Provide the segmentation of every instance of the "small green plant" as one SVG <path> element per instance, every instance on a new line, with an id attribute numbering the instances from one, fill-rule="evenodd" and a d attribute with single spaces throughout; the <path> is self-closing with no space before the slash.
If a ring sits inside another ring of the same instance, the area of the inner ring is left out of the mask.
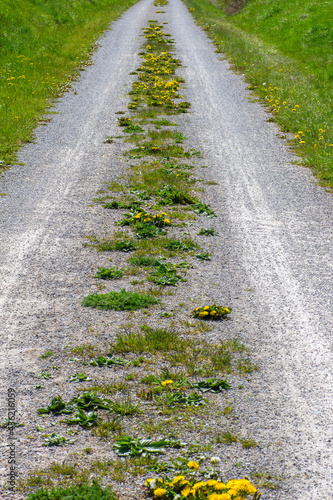
<path id="1" fill-rule="evenodd" d="M 227 445 L 238 442 L 239 441 L 239 437 L 231 431 L 228 430 L 228 431 L 223 432 L 218 434 L 216 437 L 216 442 L 219 444 L 227 444 Z"/>
<path id="2" fill-rule="evenodd" d="M 203 392 L 212 392 L 217 393 L 222 391 L 223 390 L 227 390 L 231 388 L 230 384 L 228 384 L 226 380 L 206 379 L 198 382 L 192 385 L 193 388 L 197 388 L 201 390 Z"/>
<path id="3" fill-rule="evenodd" d="M 140 414 L 142 413 L 139 402 L 138 404 L 133 403 L 130 397 L 128 395 L 128 397 L 122 400 L 112 402 L 110 405 L 110 411 L 113 413 L 119 414 L 121 416 L 127 416 L 131 415 Z"/>
<path id="4" fill-rule="evenodd" d="M 178 240 L 171 240 L 171 241 L 167 243 L 166 247 L 168 250 L 175 251 L 181 251 L 186 252 L 195 250 L 199 246 L 191 240 L 190 239 L 186 239 L 182 241 Z"/>
<path id="5" fill-rule="evenodd" d="M 258 445 L 258 444 L 255 440 L 248 438 L 243 438 L 245 439 L 240 439 L 240 441 L 242 445 L 243 448 L 248 449 L 246 448 L 257 447 Z"/>
<path id="6" fill-rule="evenodd" d="M 76 383 L 86 381 L 91 381 L 92 379 L 88 377 L 85 373 L 76 373 L 76 374 L 68 376 L 68 381 L 70 382 L 74 382 Z"/>
<path id="7" fill-rule="evenodd" d="M 199 230 L 198 235 L 210 236 L 214 236 L 218 234 L 213 228 L 208 228 L 210 229 L 200 229 L 200 232 Z"/>
<path id="8" fill-rule="evenodd" d="M 44 446 L 64 446 L 75 443 L 75 440 L 66 438 L 65 437 L 54 432 L 54 433 L 45 436 L 45 441 L 43 445 Z"/>
<path id="9" fill-rule="evenodd" d="M 46 352 L 38 357 L 41 359 L 46 359 L 55 355 L 54 354 L 52 351 L 46 351 Z"/>
<path id="10" fill-rule="evenodd" d="M 116 269 L 114 266 L 110 269 L 100 267 L 98 271 L 94 277 L 95 278 L 107 280 L 112 280 L 121 278 L 124 274 L 125 270 L 122 268 Z"/>
<path id="11" fill-rule="evenodd" d="M 42 489 L 28 495 L 27 500 L 100 500 L 117 500 L 117 498 L 110 488 L 103 489 L 96 481 L 91 485 L 82 484 L 64 488 L 60 487 L 47 490 Z"/>
<path id="12" fill-rule="evenodd" d="M 145 456 L 151 454 L 160 454 L 165 452 L 167 447 L 174 447 L 179 448 L 182 446 L 180 442 L 175 440 L 166 440 L 154 441 L 149 438 L 147 439 L 137 438 L 133 438 L 129 436 L 123 436 L 117 440 L 113 447 L 116 453 L 120 456 L 133 456 L 131 457 Z"/>
<path id="13" fill-rule="evenodd" d="M 125 359 L 111 355 L 106 356 L 108 357 L 102 356 L 100 356 L 96 358 L 94 358 L 90 361 L 90 365 L 95 366 L 104 367 L 102 366 L 107 366 L 120 365 L 122 366 L 128 363 Z"/>
<path id="14" fill-rule="evenodd" d="M 192 207 L 193 211 L 199 215 L 204 215 L 210 217 L 216 217 L 216 215 L 214 211 L 212 210 L 208 204 L 205 204 L 201 202 L 199 202 L 197 203 L 192 205 Z"/>
<path id="15" fill-rule="evenodd" d="M 176 286 L 180 281 L 184 281 L 184 278 L 176 274 L 176 267 L 172 264 L 164 263 L 166 264 L 160 263 L 156 263 L 155 266 L 155 271 L 151 273 L 150 277 L 148 279 L 153 282 L 159 285 L 164 286 Z"/>
<path id="16" fill-rule="evenodd" d="M 195 257 L 196 258 L 200 260 L 203 260 L 210 261 L 212 257 L 211 258 L 211 254 L 207 253 L 199 253 L 201 254 L 196 254 Z"/>
<path id="17" fill-rule="evenodd" d="M 85 413 L 82 409 L 78 408 L 74 415 L 72 417 L 65 419 L 66 424 L 74 425 L 76 424 L 82 426 L 80 427 L 89 428 L 96 426 L 98 423 L 98 418 L 97 413 L 93 410 L 89 412 Z"/>
<path id="18" fill-rule="evenodd" d="M 112 346 L 112 349 L 118 352 L 151 352 L 153 353 L 157 351 L 163 352 L 181 348 L 182 343 L 177 332 L 169 329 L 157 328 L 152 328 L 147 325 L 141 325 L 141 332 L 137 333 L 131 332 L 130 331 L 123 334 L 118 335 L 115 342 Z"/>
<path id="19" fill-rule="evenodd" d="M 134 256 L 136 257 L 131 257 L 128 261 L 131 265 L 141 267 L 153 267 L 157 264 L 158 266 L 159 262 L 159 261 L 153 257 L 149 256 Z"/>
<path id="20" fill-rule="evenodd" d="M 135 133 L 144 133 L 144 129 L 140 126 L 135 124 L 129 124 L 124 128 L 124 132 L 132 134 Z"/>
<path id="21" fill-rule="evenodd" d="M 136 246 L 134 242 L 135 241 L 127 240 L 124 240 L 120 241 L 116 241 L 114 245 L 114 250 L 124 252 L 130 252 L 136 250 L 137 247 Z"/>
<path id="22" fill-rule="evenodd" d="M 113 417 L 106 421 L 100 422 L 97 426 L 93 428 L 93 434 L 98 437 L 102 438 L 103 440 L 107 440 L 115 433 L 120 434 L 122 431 L 121 417 L 117 415 L 118 416 L 113 416 Z"/>
<path id="23" fill-rule="evenodd" d="M 122 311 L 129 310 L 136 310 L 142 308 L 147 308 L 153 305 L 160 303 L 160 300 L 149 295 L 136 292 L 127 291 L 123 289 L 119 292 L 114 291 L 104 294 L 93 294 L 88 296 L 82 301 L 82 305 L 86 307 L 91 307 L 99 309 Z"/>
<path id="24" fill-rule="evenodd" d="M 131 118 L 127 117 L 121 117 L 119 118 L 118 119 L 118 125 L 122 127 L 126 127 L 132 125 L 132 121 Z"/>
<path id="25" fill-rule="evenodd" d="M 174 391 L 176 392 L 167 392 L 155 397 L 156 402 L 168 406 L 172 408 L 179 405 L 182 406 L 192 406 L 197 407 L 206 404 L 206 403 L 202 396 L 195 392 L 185 396 L 183 392 Z"/>
<path id="26" fill-rule="evenodd" d="M 250 359 L 244 358 L 246 359 L 242 359 L 238 360 L 237 367 L 238 371 L 242 374 L 246 374 L 251 373 L 259 369 L 258 365 L 256 365 L 253 363 L 252 363 Z"/>
<path id="27" fill-rule="evenodd" d="M 63 401 L 61 396 L 60 395 L 51 399 L 51 403 L 46 407 L 48 408 L 42 408 L 38 409 L 38 411 L 39 415 L 48 414 L 52 413 L 53 415 L 64 414 L 68 414 L 72 413 L 73 409 L 72 408 L 68 408 L 66 403 Z"/>
<path id="28" fill-rule="evenodd" d="M 41 370 L 43 371 L 39 374 L 35 374 L 36 379 L 37 378 L 40 378 L 48 380 L 52 378 L 53 376 L 51 372 L 48 372 L 44 370 Z"/>
<path id="29" fill-rule="evenodd" d="M 230 308 L 224 307 L 214 304 L 213 305 L 198 307 L 193 311 L 192 312 L 193 317 L 200 319 L 211 319 L 215 320 L 220 319 L 226 319 L 229 314 L 231 313 L 232 309 Z"/>
<path id="30" fill-rule="evenodd" d="M 26 426 L 25 425 L 24 423 L 19 423 L 11 419 L 6 418 L 0 425 L 0 428 L 18 427 Z"/>

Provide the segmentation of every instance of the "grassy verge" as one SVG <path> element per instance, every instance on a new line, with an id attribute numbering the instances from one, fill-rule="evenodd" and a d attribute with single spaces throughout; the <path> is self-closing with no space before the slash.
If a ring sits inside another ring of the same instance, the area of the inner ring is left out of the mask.
<path id="1" fill-rule="evenodd" d="M 0 171 L 16 160 L 16 153 L 23 143 L 32 141 L 34 129 L 38 124 L 42 115 L 53 100 L 70 86 L 70 82 L 78 76 L 80 70 L 86 64 L 99 36 L 117 16 L 138 0 L 98 0 L 91 2 L 80 0 L 69 2 L 62 0 L 55 2 L 48 0 L 31 2 L 27 0 L 22 0 L 15 4 L 7 0 L 0 0 L 0 121 Z"/>
<path id="2" fill-rule="evenodd" d="M 322 184 L 331 188 L 333 184 L 333 100 L 332 96 L 333 76 L 332 42 L 333 24 L 329 3 L 314 4 L 309 0 L 297 4 L 279 0 L 264 2 L 253 0 L 247 2 L 245 7 L 236 14 L 229 17 L 225 12 L 224 7 L 232 2 L 217 1 L 213 4 L 208 0 L 186 0 L 187 5 L 198 22 L 204 27 L 215 43 L 218 52 L 224 52 L 235 68 L 243 73 L 250 84 L 249 88 L 266 103 L 283 131 L 294 133 L 293 143 L 296 151 L 302 158 L 301 164 L 311 167 Z"/>

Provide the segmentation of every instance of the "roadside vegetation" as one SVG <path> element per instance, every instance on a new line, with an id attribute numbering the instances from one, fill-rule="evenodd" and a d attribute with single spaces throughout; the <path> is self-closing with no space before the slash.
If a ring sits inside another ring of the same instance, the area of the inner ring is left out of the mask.
<path id="1" fill-rule="evenodd" d="M 89 61 L 89 57 L 96 45 L 96 41 L 112 21 L 138 0 L 97 0 L 93 2 L 82 0 L 71 2 L 63 0 L 39 0 L 32 2 L 28 0 L 20 0 L 14 3 L 9 0 L 0 0 L 0 172 L 16 161 L 16 153 L 22 144 L 33 141 L 33 130 L 40 123 L 45 123 L 49 120 L 43 116 L 52 102 L 70 87 L 72 81 L 76 79 Z"/>
<path id="2" fill-rule="evenodd" d="M 322 185 L 333 188 L 333 64 L 332 51 L 333 29 L 332 7 L 329 1 L 315 3 L 310 0 L 299 2 L 290 2 L 286 0 L 272 0 L 266 3 L 259 0 L 185 0 L 194 17 L 207 32 L 215 43 L 218 52 L 225 54 L 239 72 L 244 74 L 249 84 L 249 89 L 263 101 L 271 112 L 274 120 L 280 125 L 283 131 L 293 134 L 291 141 L 300 157 L 300 164 L 311 167 Z"/>

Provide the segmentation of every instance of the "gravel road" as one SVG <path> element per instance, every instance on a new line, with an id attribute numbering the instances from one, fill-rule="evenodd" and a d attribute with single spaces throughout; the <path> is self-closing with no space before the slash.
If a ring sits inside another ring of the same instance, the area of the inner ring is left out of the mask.
<path id="1" fill-rule="evenodd" d="M 281 489 L 272 491 L 267 498 L 292 500 L 333 498 L 333 458 L 332 249 L 332 195 L 317 185 L 310 171 L 292 164 L 295 158 L 275 124 L 267 122 L 268 114 L 263 106 L 252 101 L 242 76 L 234 74 L 179 0 L 170 0 L 164 16 L 183 65 L 181 72 L 187 84 L 186 99 L 192 103 L 191 112 L 182 119 L 189 146 L 201 150 L 208 168 L 201 171 L 207 180 L 219 183 L 207 186 L 206 196 L 219 217 L 215 225 L 220 235 L 211 246 L 217 268 L 212 275 L 199 275 L 199 284 L 213 299 L 230 298 L 235 316 L 227 326 L 227 333 L 239 335 L 251 348 L 261 371 L 253 377 L 252 390 L 243 399 L 243 415 L 247 430 L 265 445 L 261 450 L 260 467 L 279 472 L 284 477 Z M 17 389 L 18 419 L 28 423 L 36 406 L 36 394 L 28 374 L 39 370 L 37 356 L 49 349 L 63 347 L 71 341 L 73 335 L 84 338 L 89 324 L 97 319 L 98 312 L 79 307 L 82 297 L 95 289 L 89 277 L 96 267 L 96 254 L 82 250 L 83 237 L 105 229 L 105 214 L 99 206 L 87 206 L 105 181 L 114 179 L 121 173 L 125 163 L 120 157 L 121 146 L 104 144 L 105 136 L 117 135 L 115 112 L 126 109 L 129 90 L 134 77 L 128 75 L 139 65 L 140 34 L 148 19 L 157 18 L 151 0 L 142 0 L 121 17 L 100 41 L 101 46 L 93 56 L 93 65 L 86 68 L 72 90 L 56 103 L 50 123 L 37 129 L 35 143 L 23 147 L 20 157 L 26 166 L 15 166 L 0 178 L 0 192 L 8 194 L 0 199 L 1 265 L 0 269 L 1 379 L 1 421 L 6 417 L 6 397 L 9 386 Z M 66 450 L 49 451 L 30 443 L 25 428 L 19 428 L 17 450 L 21 475 L 44 461 L 66 457 Z M 4 457 L 7 435 L 3 429 L 1 451 Z M 0 472 L 4 481 L 8 466 L 3 460 Z M 7 498 L 22 498 L 17 493 Z"/>

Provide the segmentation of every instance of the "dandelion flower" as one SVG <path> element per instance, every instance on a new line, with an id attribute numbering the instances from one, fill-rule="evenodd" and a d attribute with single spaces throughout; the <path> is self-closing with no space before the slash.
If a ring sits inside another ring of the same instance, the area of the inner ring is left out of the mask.
<path id="1" fill-rule="evenodd" d="M 191 461 L 187 463 L 187 466 L 195 471 L 197 471 L 199 467 L 199 464 L 194 461 Z"/>

